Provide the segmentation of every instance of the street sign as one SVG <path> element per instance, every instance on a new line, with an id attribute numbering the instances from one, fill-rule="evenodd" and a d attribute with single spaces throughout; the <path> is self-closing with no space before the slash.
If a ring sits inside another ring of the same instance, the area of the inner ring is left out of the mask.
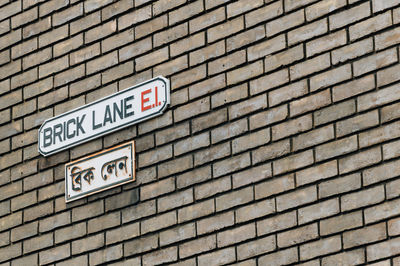
<path id="1" fill-rule="evenodd" d="M 94 154 L 72 162 L 65 165 L 65 186 L 66 190 L 65 194 L 66 202 L 68 202 L 79 199 L 104 190 L 130 182 L 135 181 L 135 150 L 134 141 L 132 141 Z"/>
<path id="2" fill-rule="evenodd" d="M 38 137 L 38 150 L 42 155 L 47 156 L 83 143 L 109 133 L 154 117 L 162 114 L 170 102 L 170 91 L 169 80 L 160 76 L 93 102 L 47 120 L 43 123 L 39 130 Z"/>

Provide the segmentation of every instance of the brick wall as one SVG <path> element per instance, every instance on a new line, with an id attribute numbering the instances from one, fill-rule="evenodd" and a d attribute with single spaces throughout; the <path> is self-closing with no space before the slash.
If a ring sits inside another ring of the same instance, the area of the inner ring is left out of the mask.
<path id="1" fill-rule="evenodd" d="M 400 77 L 399 53 L 400 35 L 400 2 L 396 0 L 193 0 L 86 0 L 0 0 L 0 265 L 93 265 L 103 263 L 121 265 L 152 265 L 156 264 L 199 265 L 233 264 L 242 265 L 274 265 L 298 263 L 309 265 L 359 264 L 376 262 L 380 265 L 400 265 Z M 163 75 L 171 80 L 171 107 L 161 116 L 45 158 L 37 153 L 38 128 L 44 120 L 159 75 Z M 132 139 L 136 141 L 137 181 L 67 204 L 64 198 L 64 163 Z"/>

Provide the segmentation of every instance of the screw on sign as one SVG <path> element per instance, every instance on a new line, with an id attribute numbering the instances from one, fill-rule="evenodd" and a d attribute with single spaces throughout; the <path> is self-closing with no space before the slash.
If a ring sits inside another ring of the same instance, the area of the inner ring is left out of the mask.
<path id="1" fill-rule="evenodd" d="M 106 97 L 94 102 L 49 119 L 45 121 L 39 129 L 38 140 L 38 148 L 40 153 L 45 156 L 70 148 L 101 136 L 154 117 L 162 114 L 166 109 L 170 102 L 170 89 L 169 80 L 162 77 L 158 77 L 134 86 Z"/>

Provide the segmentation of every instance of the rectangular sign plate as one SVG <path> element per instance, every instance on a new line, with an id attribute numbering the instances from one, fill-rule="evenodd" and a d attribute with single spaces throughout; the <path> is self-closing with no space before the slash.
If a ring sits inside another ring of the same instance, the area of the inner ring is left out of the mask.
<path id="1" fill-rule="evenodd" d="M 65 184 L 66 190 L 65 197 L 67 202 L 73 201 L 104 190 L 135 180 L 135 152 L 134 141 L 132 141 L 94 154 L 72 162 L 65 165 Z"/>
<path id="2" fill-rule="evenodd" d="M 155 78 L 111 95 L 86 105 L 49 119 L 44 122 L 40 128 L 38 134 L 38 150 L 42 155 L 47 156 L 83 143 L 98 137 L 120 129 L 140 122 L 162 114 L 170 102 L 170 89 L 169 80 L 162 77 Z"/>

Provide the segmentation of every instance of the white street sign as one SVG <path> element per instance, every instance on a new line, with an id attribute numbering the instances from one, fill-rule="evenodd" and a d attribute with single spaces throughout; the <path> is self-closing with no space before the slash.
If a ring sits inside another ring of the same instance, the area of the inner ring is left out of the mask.
<path id="1" fill-rule="evenodd" d="M 126 143 L 101 152 L 100 152 L 72 162 L 65 165 L 65 184 L 66 190 L 65 197 L 67 202 L 73 201 L 104 190 L 135 180 L 135 150 L 134 141 Z"/>
<path id="2" fill-rule="evenodd" d="M 162 77 L 155 78 L 111 95 L 86 105 L 49 119 L 45 121 L 39 129 L 38 140 L 38 148 L 40 153 L 45 156 L 64 150 L 106 134 L 151 118 L 162 114 L 170 102 L 170 89 L 169 80 Z"/>

